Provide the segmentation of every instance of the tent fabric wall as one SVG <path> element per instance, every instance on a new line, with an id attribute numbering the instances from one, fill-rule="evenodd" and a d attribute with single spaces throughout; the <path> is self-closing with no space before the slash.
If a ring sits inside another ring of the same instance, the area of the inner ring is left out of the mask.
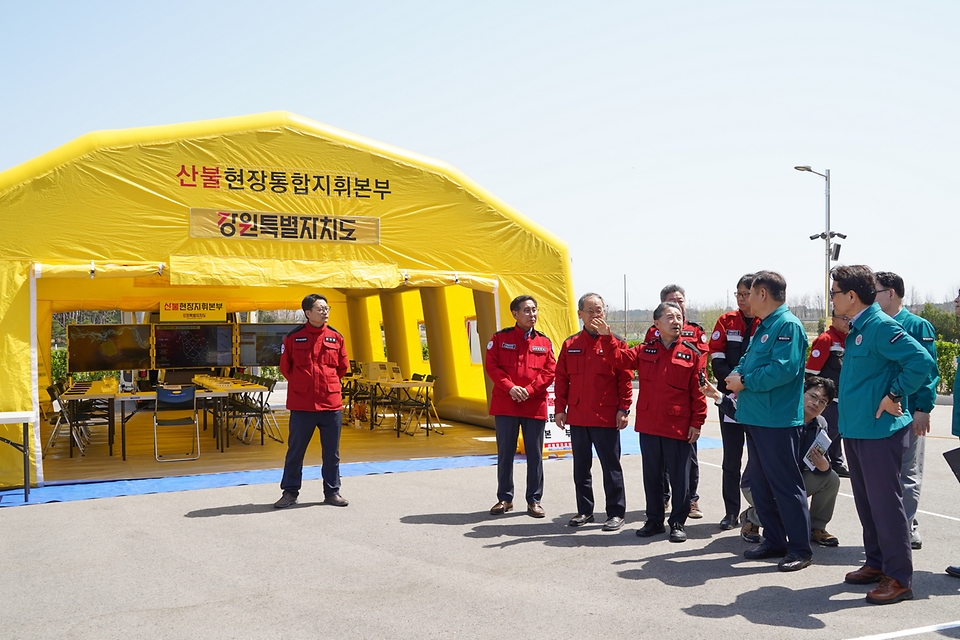
<path id="1" fill-rule="evenodd" d="M 485 402 L 482 376 L 463 354 L 463 316 L 479 315 L 469 290 L 492 295 L 496 326 L 512 324 L 508 303 L 516 294 L 534 294 L 540 305 L 539 327 L 557 343 L 577 328 L 567 246 L 447 164 L 283 112 L 278 112 L 210 121 L 92 133 L 0 174 L 0 211 L 6 232 L 0 239 L 0 394 L 0 410 L 32 410 L 38 393 L 31 366 L 30 269 L 36 274 L 37 327 L 50 321 L 49 313 L 82 309 L 156 310 L 162 300 L 222 300 L 230 311 L 292 308 L 307 293 L 320 290 L 335 305 L 331 323 L 350 336 L 347 346 L 355 360 L 382 359 L 380 296 L 395 291 L 420 291 L 431 349 L 431 369 L 447 367 L 436 396 L 441 407 L 480 406 Z M 17 470 L 6 464 L 0 470 L 0 486 L 17 483 Z M 428 311 L 428 299 L 439 305 Z M 397 332 L 396 320 L 386 323 Z"/>

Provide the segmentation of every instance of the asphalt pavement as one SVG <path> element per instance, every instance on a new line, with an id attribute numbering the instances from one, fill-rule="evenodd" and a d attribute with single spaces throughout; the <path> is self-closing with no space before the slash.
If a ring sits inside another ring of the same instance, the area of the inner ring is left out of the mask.
<path id="1" fill-rule="evenodd" d="M 487 511 L 495 502 L 495 467 L 375 475 L 344 479 L 342 494 L 352 502 L 346 509 L 323 505 L 320 481 L 306 482 L 297 507 L 277 511 L 271 505 L 279 496 L 276 484 L 258 485 L 25 506 L 0 510 L 0 638 L 32 639 L 131 638 L 547 638 L 569 637 L 692 638 L 861 638 L 865 637 L 960 638 L 960 580 L 944 574 L 947 564 L 960 564 L 960 486 L 940 455 L 959 443 L 949 435 L 949 407 L 933 411 L 933 432 L 926 444 L 926 469 L 920 518 L 924 547 L 915 553 L 915 600 L 887 606 L 868 605 L 863 598 L 869 587 L 843 584 L 844 573 L 862 565 L 861 531 L 846 479 L 829 530 L 841 539 L 838 549 L 815 548 L 813 566 L 796 573 L 779 573 L 775 561 L 746 561 L 738 530 L 720 532 L 720 449 L 701 451 L 701 505 L 706 517 L 687 522 L 688 542 L 672 544 L 663 536 L 640 540 L 634 532 L 644 522 L 640 456 L 624 457 L 628 505 L 627 524 L 620 532 L 601 532 L 599 522 L 577 530 L 565 525 L 575 510 L 570 457 L 545 462 L 545 520 L 530 519 L 522 510 L 494 518 Z M 704 436 L 720 437 L 716 422 L 709 422 Z M 515 469 L 523 493 L 524 464 Z M 595 462 L 597 493 L 601 497 L 599 467 Z"/>

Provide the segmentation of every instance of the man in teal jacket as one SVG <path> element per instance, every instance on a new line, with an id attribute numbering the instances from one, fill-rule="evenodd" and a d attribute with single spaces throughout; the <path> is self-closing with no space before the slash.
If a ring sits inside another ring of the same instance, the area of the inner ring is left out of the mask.
<path id="1" fill-rule="evenodd" d="M 960 376 L 955 376 L 954 380 L 953 395 L 952 435 L 960 437 Z M 949 575 L 960 578 L 960 565 L 950 566 L 946 570 Z M 955 300 L 955 315 L 960 318 L 960 294 Z M 960 356 L 957 359 L 957 370 L 960 371 Z"/>
<path id="2" fill-rule="evenodd" d="M 916 517 L 922 485 L 926 435 L 930 429 L 930 414 L 935 405 L 939 371 L 933 366 L 920 390 L 904 399 L 903 411 L 910 414 L 913 419 L 909 433 L 909 444 L 904 456 L 901 472 L 901 482 L 903 489 L 903 501 L 908 523 L 911 528 L 911 549 L 919 549 L 923 546 Z M 905 289 L 903 279 L 894 272 L 877 272 L 877 302 L 883 311 L 899 323 L 911 337 L 918 341 L 936 361 L 936 332 L 929 321 L 912 313 L 902 305 Z"/>
<path id="3" fill-rule="evenodd" d="M 780 274 L 768 270 L 756 273 L 750 292 L 750 309 L 760 321 L 744 356 L 725 381 L 728 390 L 737 394 L 736 421 L 745 426 L 748 454 L 747 471 L 757 513 L 763 524 L 764 541 L 757 547 L 746 551 L 743 555 L 749 559 L 783 557 L 778 566 L 781 571 L 797 571 L 809 565 L 812 557 L 810 541 L 811 520 L 802 475 L 797 464 L 800 430 L 803 423 L 803 393 L 807 340 L 803 325 L 788 309 L 785 303 L 786 282 Z"/>
<path id="4" fill-rule="evenodd" d="M 904 453 L 909 443 L 910 414 L 903 411 L 901 400 L 917 391 L 924 383 L 935 362 L 928 352 L 876 304 L 876 280 L 871 268 L 862 265 L 836 267 L 831 273 L 833 280 L 831 296 L 836 313 L 850 317 L 850 330 L 845 343 L 844 367 L 841 372 L 839 395 L 839 428 L 845 443 L 854 498 L 862 526 L 866 562 L 860 569 L 846 574 L 845 581 L 851 584 L 881 583 L 867 594 L 867 601 L 874 604 L 889 604 L 912 598 L 912 562 L 909 527 L 904 509 L 900 474 Z"/>

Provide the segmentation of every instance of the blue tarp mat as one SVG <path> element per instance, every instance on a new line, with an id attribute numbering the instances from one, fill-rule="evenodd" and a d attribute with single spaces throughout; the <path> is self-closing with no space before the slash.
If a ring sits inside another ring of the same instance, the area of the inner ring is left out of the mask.
<path id="1" fill-rule="evenodd" d="M 31 489 L 29 502 L 24 502 L 22 489 L 0 491 L 0 507 L 136 495 L 259 484 L 279 484 L 282 474 L 282 468 L 264 470 L 232 472 L 145 479 L 74 483 L 68 484 L 51 484 Z M 486 466 L 496 465 L 496 455 L 384 461 L 341 464 L 340 471 L 342 477 Z M 637 434 L 628 428 L 621 432 L 622 455 L 639 455 L 639 443 Z M 303 480 L 321 480 L 321 466 L 305 466 L 303 472 Z M 698 441 L 698 449 L 720 448 L 722 444 L 719 439 L 703 438 Z"/>

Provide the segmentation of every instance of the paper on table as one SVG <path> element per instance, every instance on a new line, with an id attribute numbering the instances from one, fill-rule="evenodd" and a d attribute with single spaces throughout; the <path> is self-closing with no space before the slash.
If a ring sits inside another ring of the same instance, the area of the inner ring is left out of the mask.
<path id="1" fill-rule="evenodd" d="M 810 455 L 813 450 L 816 450 L 825 456 L 830 445 L 831 441 L 825 430 L 820 429 L 814 441 L 804 456 L 803 461 L 811 471 L 816 469 L 816 467 L 810 459 Z"/>

